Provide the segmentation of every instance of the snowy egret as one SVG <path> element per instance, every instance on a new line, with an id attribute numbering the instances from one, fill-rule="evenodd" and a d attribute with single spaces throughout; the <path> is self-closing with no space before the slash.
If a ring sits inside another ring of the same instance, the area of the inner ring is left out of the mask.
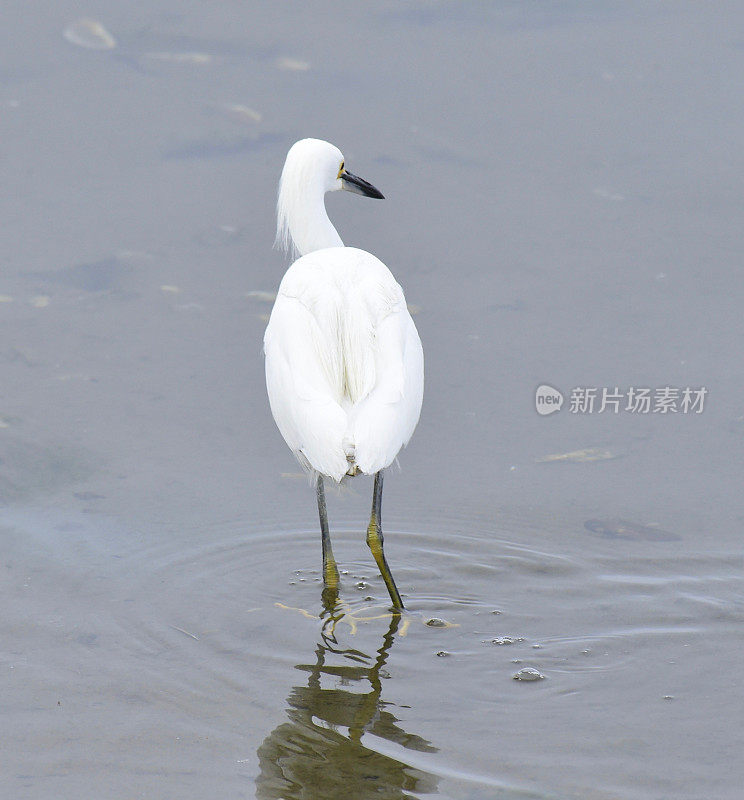
<path id="1" fill-rule="evenodd" d="M 403 291 L 386 266 L 369 252 L 345 246 L 326 213 L 324 193 L 342 189 L 373 198 L 384 198 L 374 186 L 346 170 L 342 152 L 330 143 L 315 139 L 303 139 L 289 150 L 280 180 L 277 208 L 277 244 L 299 256 L 283 276 L 264 337 L 266 380 L 272 414 L 283 437 L 302 465 L 314 474 L 321 529 L 324 585 L 336 597 L 340 578 L 331 548 L 324 489 L 324 476 L 339 483 L 345 476 L 374 475 L 372 511 L 366 538 L 386 585 L 395 609 L 404 608 L 384 554 L 381 521 L 383 473 L 411 437 L 419 419 L 424 385 L 423 352 L 417 331 L 406 305 Z"/>

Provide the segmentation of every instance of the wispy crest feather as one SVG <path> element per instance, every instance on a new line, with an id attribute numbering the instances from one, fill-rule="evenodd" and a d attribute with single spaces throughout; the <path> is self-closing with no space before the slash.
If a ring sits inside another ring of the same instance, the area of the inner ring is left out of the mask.
<path id="1" fill-rule="evenodd" d="M 292 237 L 290 227 L 290 219 L 294 218 L 297 212 L 297 208 L 301 195 L 303 183 L 306 178 L 303 174 L 306 170 L 300 169 L 302 165 L 298 165 L 288 158 L 284 165 L 279 184 L 277 200 L 277 229 L 274 244 L 275 248 L 288 255 L 294 260 L 300 255 L 299 251 Z"/>
<path id="2" fill-rule="evenodd" d="M 344 155 L 334 146 L 318 139 L 305 139 L 295 143 L 288 153 L 280 179 L 277 203 L 277 229 L 274 246 L 296 258 L 316 249 L 344 245 L 337 232 L 328 218 L 324 203 L 325 192 L 340 188 L 338 173 Z"/>

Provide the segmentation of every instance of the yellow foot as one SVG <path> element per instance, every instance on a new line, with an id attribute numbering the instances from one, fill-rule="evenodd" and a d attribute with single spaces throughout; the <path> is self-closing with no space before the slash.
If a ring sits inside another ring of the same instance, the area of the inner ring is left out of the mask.
<path id="1" fill-rule="evenodd" d="M 336 626 L 342 622 L 350 627 L 350 635 L 356 635 L 358 628 L 358 624 L 384 619 L 389 619 L 395 616 L 401 617 L 399 612 L 382 611 L 370 614 L 372 608 L 354 609 L 345 601 L 338 600 L 333 608 L 326 608 L 319 615 L 302 608 L 294 607 L 277 602 L 275 606 L 281 609 L 296 612 L 309 619 L 322 619 L 324 633 L 331 636 L 335 634 Z M 413 618 L 405 616 L 402 620 L 398 633 L 402 637 L 406 636 Z"/>
<path id="2" fill-rule="evenodd" d="M 377 564 L 381 575 L 385 583 L 393 605 L 397 611 L 403 610 L 404 606 L 400 595 L 385 557 L 383 549 L 383 541 L 381 531 L 373 516 L 367 530 L 367 543 Z"/>
<path id="3" fill-rule="evenodd" d="M 328 555 L 324 560 L 323 565 L 323 576 L 325 589 L 337 592 L 340 584 L 340 577 L 337 565 L 332 555 Z"/>

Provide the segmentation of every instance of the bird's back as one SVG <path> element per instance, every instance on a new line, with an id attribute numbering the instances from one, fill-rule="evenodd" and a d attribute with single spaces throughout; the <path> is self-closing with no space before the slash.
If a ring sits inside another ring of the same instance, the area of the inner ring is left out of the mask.
<path id="1" fill-rule="evenodd" d="M 419 338 L 406 306 L 403 292 L 386 266 L 372 255 L 359 249 L 340 247 L 315 251 L 295 261 L 283 278 L 264 340 L 267 383 L 273 416 L 289 447 L 312 468 L 339 481 L 350 468 L 370 474 L 389 465 L 413 432 L 419 416 L 423 392 L 423 356 Z"/>

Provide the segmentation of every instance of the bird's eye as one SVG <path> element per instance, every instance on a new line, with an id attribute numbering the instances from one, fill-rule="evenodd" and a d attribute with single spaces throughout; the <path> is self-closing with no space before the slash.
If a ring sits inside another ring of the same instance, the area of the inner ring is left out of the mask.
<path id="1" fill-rule="evenodd" d="M 344 170 L 344 163 L 342 160 L 340 167 L 337 177 L 337 179 L 340 179 L 342 174 Z"/>

